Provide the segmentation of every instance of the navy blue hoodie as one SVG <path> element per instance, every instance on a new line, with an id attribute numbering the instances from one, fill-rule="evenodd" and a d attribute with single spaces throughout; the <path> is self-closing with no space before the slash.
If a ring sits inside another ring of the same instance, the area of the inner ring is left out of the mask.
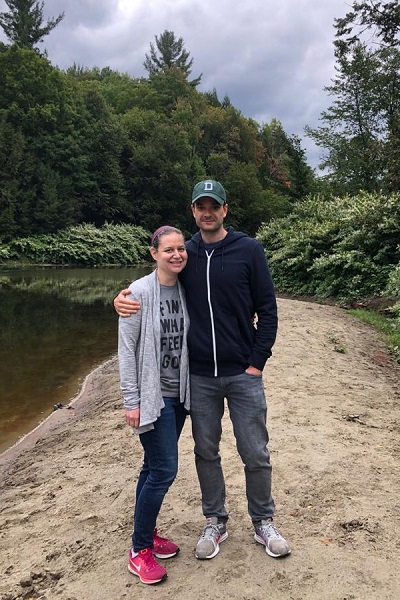
<path id="1" fill-rule="evenodd" d="M 226 236 L 222 241 L 212 244 L 204 244 L 199 231 L 187 242 L 188 264 L 179 277 L 185 288 L 188 310 L 191 322 L 188 337 L 191 374 L 207 376 L 229 376 L 240 374 L 250 365 L 262 370 L 266 361 L 271 355 L 271 350 L 276 338 L 277 328 L 277 313 L 276 298 L 272 280 L 262 245 L 256 240 L 241 232 L 237 232 L 233 227 L 228 227 Z M 257 325 L 253 324 L 253 317 L 257 313 Z"/>

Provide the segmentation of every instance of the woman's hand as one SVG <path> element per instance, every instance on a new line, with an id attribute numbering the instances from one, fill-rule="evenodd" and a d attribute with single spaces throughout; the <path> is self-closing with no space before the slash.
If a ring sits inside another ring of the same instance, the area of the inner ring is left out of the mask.
<path id="1" fill-rule="evenodd" d="M 125 409 L 125 420 L 128 425 L 134 428 L 138 428 L 139 427 L 140 419 L 140 408 L 139 408 L 131 410 Z"/>

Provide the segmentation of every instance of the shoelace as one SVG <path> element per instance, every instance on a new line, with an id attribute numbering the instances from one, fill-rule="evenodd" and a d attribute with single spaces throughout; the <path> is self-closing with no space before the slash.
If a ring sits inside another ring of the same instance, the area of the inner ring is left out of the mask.
<path id="1" fill-rule="evenodd" d="M 146 566 L 146 567 L 149 571 L 154 570 L 158 568 L 158 565 L 152 553 L 148 552 L 142 555 L 142 559 Z"/>
<path id="2" fill-rule="evenodd" d="M 210 524 L 206 525 L 206 526 L 201 536 L 201 539 L 213 539 L 216 535 L 220 536 L 221 531 L 220 533 L 219 527 L 210 523 Z"/>
<path id="3" fill-rule="evenodd" d="M 282 537 L 278 530 L 277 529 L 273 524 L 274 523 L 268 523 L 268 524 L 260 526 L 260 531 L 266 535 L 266 537 L 273 538 L 277 538 L 277 539 Z"/>

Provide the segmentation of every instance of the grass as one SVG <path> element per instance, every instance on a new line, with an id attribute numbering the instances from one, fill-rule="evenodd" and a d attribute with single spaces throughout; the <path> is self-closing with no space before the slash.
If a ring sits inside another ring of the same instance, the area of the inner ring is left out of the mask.
<path id="1" fill-rule="evenodd" d="M 389 318 L 379 312 L 363 309 L 349 309 L 348 312 L 361 321 L 370 325 L 383 334 L 385 338 L 389 350 L 396 360 L 400 365 L 400 318 Z"/>
<path id="2" fill-rule="evenodd" d="M 336 352 L 344 354 L 347 353 L 347 348 L 342 344 L 336 331 L 333 331 L 329 333 L 328 338 L 331 343 L 334 344 L 333 350 Z"/>

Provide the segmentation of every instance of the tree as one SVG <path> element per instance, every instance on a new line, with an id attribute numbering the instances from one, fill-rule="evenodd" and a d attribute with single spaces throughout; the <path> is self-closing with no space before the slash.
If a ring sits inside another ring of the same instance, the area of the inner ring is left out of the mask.
<path id="1" fill-rule="evenodd" d="M 125 141 L 123 129 L 98 89 L 100 84 L 96 81 L 77 81 L 51 66 L 48 60 L 34 51 L 11 46 L 7 52 L 0 53 L 0 179 L 4 185 L 0 194 L 0 236 L 4 239 L 41 233 L 51 233 L 84 220 L 101 226 L 105 221 L 119 222 L 131 217 L 131 206 L 126 202 L 125 185 L 120 162 Z"/>
<path id="2" fill-rule="evenodd" d="M 193 62 L 193 57 L 189 61 L 190 53 L 186 51 L 183 40 L 180 36 L 177 40 L 173 31 L 166 30 L 159 36 L 155 36 L 156 47 L 150 42 L 150 53 L 145 55 L 146 57 L 143 65 L 150 76 L 163 72 L 174 67 L 180 69 L 184 74 L 187 79 L 191 73 L 191 69 Z M 189 83 L 195 87 L 201 82 L 201 75 Z"/>
<path id="3" fill-rule="evenodd" d="M 247 163 L 235 162 L 226 175 L 224 179 L 224 185 L 228 193 L 230 212 L 228 215 L 229 223 L 241 229 L 250 235 L 255 235 L 262 222 L 269 220 L 271 216 L 266 195 L 257 176 L 257 168 L 255 164 Z"/>
<path id="4" fill-rule="evenodd" d="M 400 6 L 398 0 L 386 2 L 371 0 L 365 0 L 361 2 L 353 1 L 352 10 L 346 14 L 343 18 L 334 20 L 336 31 L 336 38 L 335 45 L 338 51 L 346 53 L 353 46 L 362 41 L 363 34 L 367 32 L 370 36 L 372 31 L 373 40 L 386 47 L 397 47 L 400 43 L 399 33 L 400 29 Z"/>
<path id="5" fill-rule="evenodd" d="M 107 222 L 119 222 L 125 218 L 131 217 L 131 208 L 126 200 L 123 175 L 121 171 L 120 160 L 125 140 L 124 132 L 120 123 L 111 111 L 100 91 L 96 87 L 89 84 L 80 90 L 83 101 L 82 107 L 85 126 L 81 133 L 85 133 L 81 144 L 82 158 L 86 164 L 85 177 L 77 185 L 83 184 L 80 188 L 82 220 L 100 226 Z"/>
<path id="6" fill-rule="evenodd" d="M 24 207 L 21 203 L 21 198 L 18 198 L 20 169 L 25 157 L 25 142 L 24 137 L 18 129 L 2 118 L 0 121 L 0 175 L 2 183 L 0 187 L 0 240 L 7 241 L 11 239 L 19 233 L 21 215 L 24 211 Z"/>
<path id="7" fill-rule="evenodd" d="M 52 231 L 75 222 L 79 198 L 73 194 L 71 180 L 81 168 L 77 156 L 80 151 L 80 143 L 76 139 L 76 121 L 81 117 L 74 104 L 75 98 L 65 85 L 65 78 L 61 72 L 51 66 L 46 58 L 39 56 L 35 51 L 22 49 L 12 45 L 6 52 L 0 53 L 0 120 L 2 124 L 0 138 L 0 179 L 5 182 L 5 189 L 1 199 L 0 214 L 0 235 L 5 239 L 13 235 L 26 235 L 46 231 Z M 69 161 L 75 159 L 74 165 Z"/>
<path id="8" fill-rule="evenodd" d="M 130 138 L 130 154 L 125 174 L 126 179 L 127 197 L 132 207 L 132 222 L 153 231 L 161 222 L 172 222 L 182 229 L 187 230 L 192 222 L 188 208 L 188 196 L 193 182 L 199 175 L 196 158 L 192 157 L 189 137 L 184 129 L 177 123 L 169 122 L 163 117 L 147 111 L 135 111 L 135 116 L 142 119 L 142 126 L 138 129 L 136 119 L 126 120 L 127 133 Z"/>
<path id="9" fill-rule="evenodd" d="M 259 176 L 264 188 L 269 188 L 293 201 L 303 199 L 311 190 L 314 180 L 312 169 L 306 164 L 305 152 L 301 147 L 300 139 L 296 136 L 288 136 L 284 130 L 280 121 L 276 119 L 272 119 L 271 123 L 262 127 L 260 135 L 263 146 L 263 159 L 259 167 Z"/>
<path id="10" fill-rule="evenodd" d="M 201 112 L 200 125 L 202 132 L 195 150 L 205 163 L 207 172 L 214 173 L 216 178 L 224 180 L 229 169 L 235 162 L 252 163 L 257 164 L 262 150 L 258 137 L 258 127 L 256 122 L 251 119 L 246 118 L 230 104 L 215 106 L 213 101 Z M 202 95 L 206 100 L 208 96 Z"/>
<path id="11" fill-rule="evenodd" d="M 400 189 L 400 178 L 398 174 L 398 163 L 400 147 L 400 54 L 398 34 L 400 27 L 400 7 L 398 2 L 369 1 L 353 2 L 352 10 L 342 19 L 336 19 L 336 38 L 334 42 L 337 74 L 331 86 L 325 88 L 328 94 L 335 97 L 332 105 L 321 114 L 322 127 L 314 129 L 306 128 L 306 132 L 325 153 L 320 168 L 329 170 L 329 177 L 335 194 L 356 193 L 361 189 L 369 191 L 396 191 Z"/>
<path id="12" fill-rule="evenodd" d="M 5 34 L 12 44 L 24 49 L 33 49 L 38 43 L 42 42 L 44 37 L 50 33 L 60 22 L 64 17 L 64 12 L 60 14 L 55 18 L 48 19 L 45 25 L 43 16 L 44 2 L 36 2 L 33 0 L 4 0 L 9 9 L 9 12 L 0 13 L 0 24 Z"/>
<path id="13" fill-rule="evenodd" d="M 361 189 L 369 191 L 378 191 L 382 185 L 382 143 L 385 130 L 385 121 L 384 108 L 381 103 L 379 68 L 379 62 L 367 50 L 364 45 L 358 44 L 351 52 L 351 56 L 341 56 L 338 61 L 337 74 L 331 86 L 324 88 L 334 99 L 332 105 L 320 115 L 324 126 L 314 129 L 306 128 L 308 135 L 313 138 L 317 146 L 325 149 L 325 156 L 319 168 L 329 170 L 331 179 L 334 183 L 334 193 L 356 193 Z"/>

